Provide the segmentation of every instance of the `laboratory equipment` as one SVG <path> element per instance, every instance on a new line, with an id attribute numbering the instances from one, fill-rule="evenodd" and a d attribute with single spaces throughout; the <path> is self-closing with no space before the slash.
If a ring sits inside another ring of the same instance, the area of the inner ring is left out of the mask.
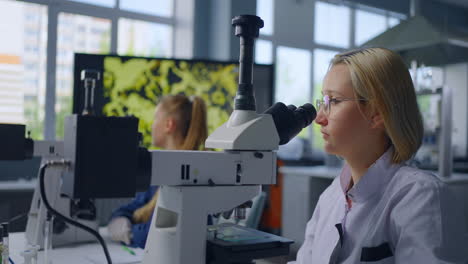
<path id="1" fill-rule="evenodd" d="M 96 238 L 102 246 L 108 263 L 112 262 L 105 242 L 96 230 L 73 219 L 57 211 L 49 200 L 46 190 L 46 173 L 52 170 L 57 169 L 63 173 L 62 184 L 52 188 L 57 191 L 61 190 L 63 194 L 79 204 L 82 200 L 85 208 L 94 205 L 89 199 L 98 198 L 133 197 L 137 188 L 136 180 L 138 173 L 139 157 L 145 161 L 146 155 L 139 156 L 141 152 L 146 153 L 139 148 L 138 119 L 133 117 L 105 117 L 93 115 L 92 103 L 93 98 L 92 94 L 93 88 L 99 75 L 94 71 L 84 69 L 83 76 L 86 89 L 90 91 L 87 95 L 88 101 L 83 115 L 74 114 L 65 118 L 64 159 L 47 161 L 41 168 L 39 174 L 40 197 L 48 212 L 63 222 L 84 230 Z M 82 210 L 80 206 L 77 214 L 83 214 Z"/>
<path id="2" fill-rule="evenodd" d="M 111 262 L 105 243 L 96 231 L 57 211 L 52 204 L 62 191 L 72 200 L 133 196 L 140 181 L 144 187 L 150 184 L 161 186 L 158 201 L 152 221 L 143 263 L 169 263 L 173 264 L 190 263 L 200 264 L 206 262 L 207 215 L 235 210 L 237 217 L 242 217 L 249 200 L 261 192 L 261 184 L 276 184 L 276 152 L 278 145 L 286 143 L 312 122 L 317 113 L 312 105 L 306 104 L 298 108 L 277 103 L 262 114 L 257 114 L 253 86 L 253 76 L 252 72 L 254 40 L 264 22 L 256 16 L 245 15 L 233 18 L 236 34 L 240 39 L 241 46 L 239 72 L 239 87 L 235 100 L 235 108 L 228 121 L 212 133 L 205 143 L 206 147 L 225 149 L 221 152 L 207 151 L 147 151 L 139 146 L 138 119 L 131 117 L 106 117 L 92 115 L 92 88 L 86 96 L 90 101 L 84 116 L 76 114 L 65 118 L 65 138 L 62 155 L 47 161 L 41 168 L 39 178 L 40 194 L 37 211 L 41 214 L 33 225 L 34 241 L 38 241 L 39 226 L 43 226 L 47 215 L 43 205 L 58 219 L 86 230 L 98 238 L 104 249 L 108 263 Z M 84 74 L 84 78 L 99 78 L 94 73 Z M 63 184 L 58 180 L 53 175 L 63 175 Z M 88 80 L 88 88 L 97 82 Z M 47 180 L 54 180 L 50 185 Z"/>
<path id="3" fill-rule="evenodd" d="M 281 237 L 253 229 L 240 226 L 230 223 L 222 223 L 224 224 L 208 227 L 207 244 L 207 250 L 206 263 L 209 264 L 251 263 L 255 259 L 273 257 L 280 255 L 287 255 L 289 252 L 289 245 L 293 243 L 292 240 Z"/>
<path id="4" fill-rule="evenodd" d="M 2 144 L 2 148 L 0 148 L 0 160 L 22 160 L 29 159 L 33 157 L 40 157 L 42 164 L 50 160 L 63 158 L 63 142 L 57 141 L 35 141 L 28 137 L 25 137 L 25 126 L 20 124 L 0 124 L 0 140 Z M 86 225 L 93 229 L 97 230 L 98 226 L 95 210 L 83 207 L 83 201 L 77 202 L 61 195 L 60 188 L 61 178 L 63 170 L 54 168 L 47 171 L 47 175 L 46 184 L 47 188 L 46 192 L 51 201 L 51 204 L 61 213 Z M 25 234 L 29 244 L 33 245 L 37 245 L 42 249 L 44 244 L 44 226 L 46 219 L 46 209 L 41 200 L 38 182 L 32 198 Z M 62 221 L 58 220 L 52 225 L 53 236 L 49 237 L 52 246 L 58 246 L 73 243 L 90 241 L 94 238 L 87 233 L 72 226 L 67 225 Z M 89 212 L 86 217 L 83 217 L 85 212 Z M 4 254 L 8 253 L 7 249 Z M 4 238 L 7 242 L 8 238 Z"/>
<path id="5" fill-rule="evenodd" d="M 3 250 L 4 250 L 3 235 L 3 228 L 4 227 L 0 226 L 0 263 L 4 264 L 3 263 L 3 259 L 4 255 Z"/>
<path id="6" fill-rule="evenodd" d="M 82 207 L 83 201 L 76 201 L 65 196 L 61 195 L 61 184 L 64 168 L 54 167 L 47 170 L 45 180 L 46 194 L 52 206 L 58 211 L 64 215 L 73 219 L 95 230 L 99 228 L 95 209 L 92 204 L 88 204 Z M 28 244 L 37 245 L 43 249 L 45 237 L 44 228 L 47 217 L 47 210 L 42 200 L 40 192 L 40 184 L 38 182 L 35 188 L 28 217 L 25 234 Z M 81 242 L 93 241 L 95 238 L 86 232 L 66 223 L 59 219 L 55 219 L 53 223 L 49 239 L 52 247 L 61 246 Z M 64 143 L 60 141 L 34 141 L 33 156 L 41 157 L 43 164 L 52 160 L 64 159 Z"/>
<path id="7" fill-rule="evenodd" d="M 25 125 L 19 124 L 0 124 L 0 160 L 22 160 L 32 158 L 33 141 L 29 138 L 25 138 Z"/>
<path id="8" fill-rule="evenodd" d="M 139 120 L 139 131 L 143 136 L 143 145 L 148 148 L 151 144 L 151 128 L 152 118 L 157 101 L 154 99 L 173 94 L 183 93 L 187 96 L 204 94 L 212 100 L 207 101 L 207 112 L 216 113 L 221 118 L 211 118 L 207 120 L 210 132 L 224 123 L 233 109 L 232 101 L 235 94 L 230 91 L 237 84 L 239 68 L 237 62 L 194 59 L 157 58 L 126 56 L 121 56 L 114 54 L 84 54 L 76 53 L 74 60 L 73 114 L 83 114 L 85 95 L 84 82 L 81 78 L 83 69 L 92 69 L 97 71 L 107 78 L 97 81 L 93 94 L 93 111 L 95 115 L 114 116 L 120 116 L 135 115 Z M 272 105 L 273 92 L 272 88 L 274 71 L 273 65 L 254 64 L 253 71 L 255 79 L 257 110 L 262 112 Z M 164 90 L 156 83 L 166 83 Z M 127 74 L 120 74 L 128 71 L 129 67 L 133 70 Z M 222 81 L 212 76 L 222 76 Z M 141 82 L 144 78 L 147 82 Z M 122 87 L 122 83 L 128 84 Z"/>
<path id="9" fill-rule="evenodd" d="M 94 91 L 101 74 L 97 70 L 86 69 L 81 72 L 85 94 L 85 105 L 82 114 L 75 114 L 65 117 L 64 156 L 71 164 L 71 168 L 64 171 L 62 190 L 67 196 L 76 199 L 130 197 L 135 196 L 136 184 L 135 177 L 131 177 L 138 169 L 139 146 L 138 119 L 132 116 L 124 117 L 108 117 L 94 115 Z"/>
<path id="10" fill-rule="evenodd" d="M 0 151 L 0 159 L 9 160 L 25 159 L 34 155 L 42 158 L 42 165 L 39 174 L 39 180 L 33 198 L 26 228 L 26 236 L 28 244 L 44 248 L 48 251 L 52 245 L 60 245 L 72 243 L 89 241 L 96 237 L 103 246 L 109 264 L 111 261 L 104 241 L 97 231 L 98 225 L 93 198 L 133 197 L 137 186 L 135 178 L 138 173 L 139 156 L 142 152 L 141 159 L 146 160 L 145 151 L 139 148 L 138 119 L 131 117 L 100 117 L 92 115 L 92 92 L 87 94 L 89 100 L 86 115 L 72 115 L 66 119 L 66 131 L 65 142 L 41 141 L 34 142 L 30 139 L 24 137 L 25 131 L 25 125 L 0 124 L 0 137 L 5 144 Z M 91 91 L 96 82 L 91 79 L 100 77 L 93 71 L 83 73 L 86 89 Z M 49 254 L 45 254 L 47 263 Z M 142 168 L 149 169 L 148 164 Z"/>
<path id="11" fill-rule="evenodd" d="M 72 198 L 76 199 L 130 197 L 134 197 L 136 188 L 135 173 L 138 169 L 139 142 L 138 127 L 138 119 L 134 117 L 108 117 L 88 115 L 75 115 L 65 117 L 64 158 L 71 162 L 71 169 L 64 170 L 62 189 L 63 193 Z"/>
<path id="12" fill-rule="evenodd" d="M 259 28 L 263 27 L 263 22 L 258 16 L 244 15 L 235 17 L 232 21 L 236 36 L 240 37 L 239 84 L 234 104 L 235 108 L 228 121 L 212 133 L 206 141 L 205 146 L 209 148 L 221 148 L 224 152 L 204 151 L 152 151 L 152 175 L 151 184 L 161 186 L 145 249 L 143 264 L 165 263 L 178 264 L 188 263 L 199 264 L 206 263 L 206 242 L 207 228 L 206 221 L 207 215 L 228 211 L 244 204 L 260 193 L 262 184 L 276 184 L 276 151 L 279 144 L 285 144 L 313 121 L 317 113 L 312 105 L 307 104 L 298 108 L 277 103 L 262 114 L 256 114 L 255 98 L 253 94 L 253 78 L 252 71 L 254 39 L 259 35 Z"/>
<path id="13" fill-rule="evenodd" d="M 52 237 L 52 231 L 53 217 L 51 213 L 47 211 L 47 215 L 46 220 L 44 226 L 44 264 L 48 264 L 52 263 L 51 259 L 52 249 L 52 241 L 51 243 Z"/>
<path id="14" fill-rule="evenodd" d="M 101 79 L 101 75 L 99 71 L 87 69 L 88 70 L 83 70 L 81 73 L 81 80 L 83 81 L 84 85 L 85 99 L 84 104 L 84 108 L 82 114 L 83 115 L 93 115 L 94 113 L 94 98 L 96 83 L 98 81 Z"/>
<path id="15" fill-rule="evenodd" d="M 6 222 L 4 223 L 2 223 L 1 226 L 3 228 L 3 232 L 2 236 L 3 240 L 2 262 L 0 263 L 5 264 L 9 264 L 9 231 L 8 226 L 10 225 Z"/>
<path id="16" fill-rule="evenodd" d="M 37 259 L 39 247 L 36 245 L 28 245 L 26 249 L 19 254 L 22 256 L 23 256 L 24 260 L 23 264 L 37 264 Z"/>

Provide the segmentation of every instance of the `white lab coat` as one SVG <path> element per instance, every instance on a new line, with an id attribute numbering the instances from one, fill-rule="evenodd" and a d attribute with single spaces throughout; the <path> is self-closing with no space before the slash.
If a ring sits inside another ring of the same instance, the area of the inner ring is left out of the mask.
<path id="1" fill-rule="evenodd" d="M 307 224 L 305 240 L 297 255 L 296 264 L 351 263 L 415 263 L 468 263 L 468 244 L 465 219 L 460 202 L 456 202 L 446 186 L 434 175 L 402 164 L 396 165 L 391 163 L 392 147 L 370 167 L 365 175 L 346 193 L 346 187 L 350 184 L 351 177 L 350 168 L 346 164 L 341 173 L 325 191 L 321 196 L 311 219 Z M 351 201 L 351 209 L 346 201 L 346 194 Z"/>

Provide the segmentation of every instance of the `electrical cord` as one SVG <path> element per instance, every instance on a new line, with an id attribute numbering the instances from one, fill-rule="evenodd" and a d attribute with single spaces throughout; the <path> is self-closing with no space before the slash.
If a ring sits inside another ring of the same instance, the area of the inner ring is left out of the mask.
<path id="1" fill-rule="evenodd" d="M 23 214 L 19 214 L 9 219 L 7 222 L 11 224 L 12 223 L 20 220 L 29 215 L 27 214 L 29 213 L 21 213 Z"/>
<path id="2" fill-rule="evenodd" d="M 98 232 L 92 229 L 87 226 L 80 223 L 63 215 L 51 207 L 47 199 L 45 191 L 45 172 L 47 167 L 53 165 L 58 165 L 65 166 L 69 165 L 69 162 L 63 160 L 61 161 L 50 161 L 41 166 L 39 173 L 40 189 L 41 198 L 47 210 L 59 218 L 68 223 L 84 230 L 95 236 L 101 245 L 104 251 L 106 259 L 108 264 L 113 264 L 107 247 L 105 242 Z"/>

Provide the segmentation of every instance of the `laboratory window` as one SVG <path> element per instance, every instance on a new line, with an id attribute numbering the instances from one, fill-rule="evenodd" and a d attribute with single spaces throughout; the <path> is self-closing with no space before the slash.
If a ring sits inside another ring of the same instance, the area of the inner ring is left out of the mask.
<path id="1" fill-rule="evenodd" d="M 350 8 L 345 6 L 333 4 L 317 1 L 315 5 L 314 32 L 314 39 L 316 43 L 326 45 L 337 47 L 346 48 L 350 46 Z"/>

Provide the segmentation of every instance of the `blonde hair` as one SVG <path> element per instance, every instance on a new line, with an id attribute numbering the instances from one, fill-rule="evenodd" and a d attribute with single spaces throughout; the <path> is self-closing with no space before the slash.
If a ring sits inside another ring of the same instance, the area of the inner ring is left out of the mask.
<path id="1" fill-rule="evenodd" d="M 207 112 L 205 103 L 200 97 L 194 96 L 190 98 L 184 95 L 170 95 L 162 98 L 159 104 L 167 114 L 174 117 L 184 139 L 183 143 L 180 149 L 185 150 L 204 150 L 204 143 L 208 135 L 207 124 Z M 156 205 L 159 192 L 159 189 L 150 201 L 142 207 L 136 210 L 133 215 L 134 222 L 141 223 L 149 221 L 152 213 Z"/>
<path id="2" fill-rule="evenodd" d="M 356 98 L 366 99 L 371 111 L 378 113 L 382 116 L 386 134 L 394 147 L 394 151 L 392 159 L 392 163 L 400 163 L 409 160 L 418 150 L 422 142 L 423 133 L 424 129 L 421 114 L 417 103 L 416 96 L 412 80 L 407 67 L 400 56 L 393 51 L 383 48 L 365 48 L 345 52 L 335 55 L 331 62 L 330 67 L 340 64 L 345 64 L 349 68 L 354 93 Z"/>
<path id="3" fill-rule="evenodd" d="M 204 149 L 203 145 L 208 135 L 207 128 L 207 113 L 206 106 L 203 100 L 199 96 L 188 97 L 184 95 L 170 95 L 162 98 L 159 104 L 167 114 L 174 117 L 180 130 L 181 134 L 184 139 L 183 143 L 180 149 L 185 150 L 195 150 Z"/>

